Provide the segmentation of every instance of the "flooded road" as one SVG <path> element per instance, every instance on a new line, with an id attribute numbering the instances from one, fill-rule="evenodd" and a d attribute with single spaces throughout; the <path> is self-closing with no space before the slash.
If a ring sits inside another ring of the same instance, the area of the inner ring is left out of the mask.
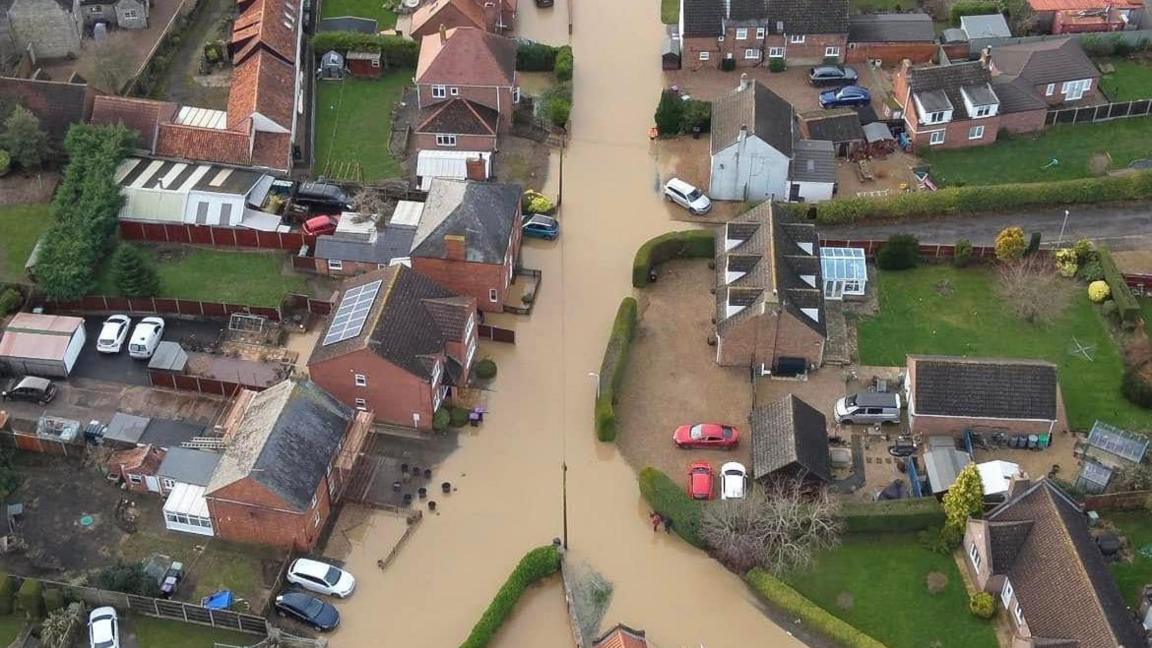
<path id="1" fill-rule="evenodd" d="M 439 513 L 429 515 L 384 573 L 375 566 L 386 543 L 367 530 L 348 556 L 348 568 L 359 577 L 357 594 L 340 605 L 344 621 L 330 643 L 337 648 L 390 644 L 449 648 L 464 639 L 514 565 L 527 550 L 561 535 L 561 466 L 566 460 L 570 548 L 574 557 L 587 562 L 612 583 L 615 591 L 603 625 L 621 622 L 645 630 L 656 645 L 675 647 L 737 648 L 752 644 L 782 647 L 801 645 L 762 614 L 739 579 L 702 553 L 666 534 L 652 534 L 633 471 L 612 445 L 596 443 L 592 428 L 593 372 L 598 369 L 614 313 L 622 297 L 631 294 L 630 267 L 634 251 L 645 239 L 684 225 L 671 221 L 658 191 L 659 177 L 646 135 L 660 88 L 659 47 L 662 33 L 656 0 L 572 0 L 576 67 L 572 138 L 563 163 L 562 237 L 555 243 L 528 242 L 523 265 L 543 270 L 543 284 L 531 318 L 492 317 L 493 323 L 516 328 L 517 345 L 483 344 L 481 351 L 500 366 L 483 427 L 465 433 L 459 449 L 438 469 L 437 480 L 451 480 L 460 490 L 439 500 Z M 552 582 L 530 591 L 495 643 L 499 648 L 572 646 L 559 587 Z M 567 0 L 558 0 L 553 9 L 539 10 L 529 1 L 520 2 L 520 35 L 556 45 L 568 41 Z M 553 168 L 545 194 L 557 195 L 559 173 Z"/>

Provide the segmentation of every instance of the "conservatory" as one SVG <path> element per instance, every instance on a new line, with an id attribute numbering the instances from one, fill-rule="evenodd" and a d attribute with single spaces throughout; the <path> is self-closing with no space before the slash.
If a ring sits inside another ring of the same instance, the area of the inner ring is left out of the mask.
<path id="1" fill-rule="evenodd" d="M 867 283 L 867 271 L 864 248 L 846 248 L 820 247 L 821 266 L 825 298 L 831 300 L 840 300 L 847 296 L 864 296 Z"/>

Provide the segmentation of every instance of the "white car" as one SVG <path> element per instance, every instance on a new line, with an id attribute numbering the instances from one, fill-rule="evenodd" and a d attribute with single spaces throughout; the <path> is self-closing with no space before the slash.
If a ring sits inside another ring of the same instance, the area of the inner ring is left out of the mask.
<path id="1" fill-rule="evenodd" d="M 111 607 L 100 607 L 93 610 L 90 614 L 88 623 L 90 648 L 120 648 L 117 611 Z"/>
<path id="2" fill-rule="evenodd" d="M 707 213 L 712 207 L 709 197 L 692 185 L 678 178 L 671 178 L 664 187 L 664 194 L 665 198 L 687 209 L 694 214 L 701 215 Z"/>
<path id="3" fill-rule="evenodd" d="M 305 558 L 299 558 L 292 563 L 287 572 L 287 580 L 308 590 L 322 594 L 332 595 L 342 598 L 347 598 L 354 591 L 356 582 L 354 577 L 348 572 L 325 563 Z"/>
<path id="4" fill-rule="evenodd" d="M 119 353 L 128 334 L 131 324 L 130 318 L 118 313 L 107 318 L 103 324 L 97 342 L 97 350 L 102 353 L 108 353 L 112 354 Z"/>
<path id="5" fill-rule="evenodd" d="M 747 485 L 747 473 L 745 467 L 741 464 L 737 462 L 728 462 L 722 465 L 720 473 L 720 492 L 722 500 L 735 499 L 741 499 L 745 497 Z"/>
<path id="6" fill-rule="evenodd" d="M 157 317 L 146 317 L 141 320 L 133 330 L 129 343 L 129 353 L 132 358 L 141 359 L 147 359 L 151 358 L 162 338 L 165 327 L 164 319 Z"/>

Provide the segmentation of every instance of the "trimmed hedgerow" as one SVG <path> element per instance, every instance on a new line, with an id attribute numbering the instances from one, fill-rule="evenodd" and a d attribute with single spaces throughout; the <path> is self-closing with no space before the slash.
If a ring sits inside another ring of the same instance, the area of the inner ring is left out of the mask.
<path id="1" fill-rule="evenodd" d="M 701 549 L 707 549 L 707 544 L 699 532 L 702 503 L 688 496 L 684 489 L 663 472 L 655 468 L 647 467 L 640 471 L 638 479 L 641 494 L 653 510 L 673 522 L 673 529 L 683 540 Z"/>
<path id="2" fill-rule="evenodd" d="M 1141 318 L 1141 309 L 1139 304 L 1125 280 L 1123 275 L 1118 268 L 1107 246 L 1099 245 L 1097 249 L 1098 260 L 1103 271 L 1104 279 L 1110 288 L 1111 298 L 1116 304 L 1121 321 L 1127 323 L 1134 323 Z"/>
<path id="3" fill-rule="evenodd" d="M 805 626 L 845 648 L 886 648 L 884 644 L 835 616 L 808 599 L 786 584 L 760 568 L 754 568 L 745 575 L 745 580 L 756 594 L 773 607 L 785 612 L 790 616 L 799 618 Z"/>
<path id="4" fill-rule="evenodd" d="M 488 645 L 512 612 L 520 598 L 529 586 L 557 572 L 560 568 L 560 552 L 555 546 L 549 545 L 536 548 L 527 553 L 512 572 L 460 648 L 481 648 Z"/>
<path id="5" fill-rule="evenodd" d="M 714 254 L 714 234 L 711 230 L 695 229 L 667 233 L 649 240 L 638 249 L 634 258 L 632 274 L 632 285 L 637 288 L 644 288 L 649 283 L 649 273 L 652 268 L 673 258 L 711 258 Z"/>
<path id="6" fill-rule="evenodd" d="M 317 33 L 312 40 L 314 51 L 319 55 L 330 50 L 334 50 L 342 53 L 355 52 L 379 52 L 381 56 L 381 65 L 383 69 L 408 67 L 415 68 L 419 55 L 419 43 L 399 36 L 371 34 L 343 31 Z"/>
<path id="7" fill-rule="evenodd" d="M 900 532 L 909 532 L 937 528 L 945 524 L 945 513 L 940 503 L 933 498 L 912 498 L 898 500 L 870 502 L 845 502 L 841 507 L 839 515 L 845 533 Z"/>
<path id="8" fill-rule="evenodd" d="M 628 358 L 631 343 L 637 323 L 638 304 L 634 298 L 628 297 L 623 299 L 619 307 L 601 365 L 594 411 L 597 438 L 603 442 L 611 442 L 615 440 L 617 432 L 614 408 L 617 399 L 616 395 L 621 385 Z"/>

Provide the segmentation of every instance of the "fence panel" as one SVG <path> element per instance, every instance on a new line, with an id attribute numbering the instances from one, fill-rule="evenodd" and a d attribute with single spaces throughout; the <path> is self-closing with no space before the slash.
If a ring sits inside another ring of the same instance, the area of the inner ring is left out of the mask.
<path id="1" fill-rule="evenodd" d="M 234 227 L 177 223 L 163 223 L 132 221 L 119 221 L 120 236 L 126 240 L 165 243 L 180 243 L 220 247 L 247 247 L 274 250 L 297 250 L 309 240 L 302 232 L 268 232 Z"/>
<path id="2" fill-rule="evenodd" d="M 1092 123 L 1117 119 L 1137 117 L 1145 117 L 1152 113 L 1152 100 L 1148 99 L 1135 100 L 1083 107 L 1048 110 L 1045 117 L 1045 125 Z"/>
<path id="3" fill-rule="evenodd" d="M 214 228 L 208 227 L 189 227 L 189 232 L 190 242 L 194 244 L 205 245 L 215 245 Z"/>

